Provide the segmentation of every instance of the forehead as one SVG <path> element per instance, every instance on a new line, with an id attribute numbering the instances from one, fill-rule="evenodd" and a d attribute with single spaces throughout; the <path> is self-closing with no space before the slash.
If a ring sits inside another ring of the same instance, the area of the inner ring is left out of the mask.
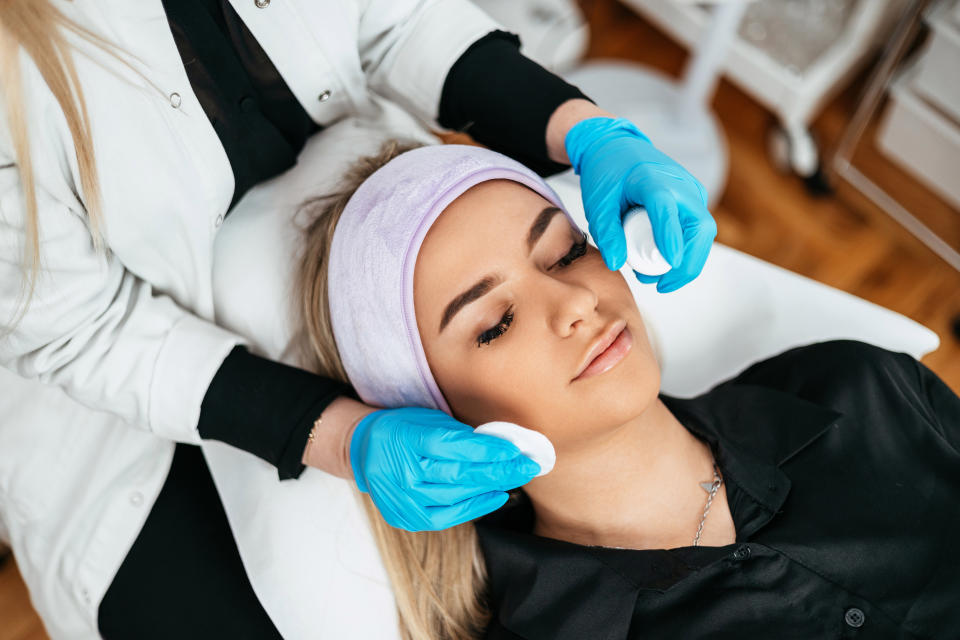
<path id="1" fill-rule="evenodd" d="M 525 233 L 535 217 L 549 202 L 533 190 L 519 183 L 509 180 L 490 180 L 471 187 L 452 202 L 438 217 L 425 237 L 421 252 L 437 245 L 441 239 L 458 238 L 461 245 L 468 244 L 470 239 L 488 235 L 510 238 L 519 233 Z"/>
<path id="2" fill-rule="evenodd" d="M 528 253 L 527 242 L 531 226 L 542 211 L 553 204 L 527 186 L 508 180 L 491 180 L 474 186 L 462 194 L 437 217 L 424 239 L 417 257 L 414 273 L 414 304 L 430 307 L 447 303 L 452 295 L 458 294 L 482 277 L 492 274 L 508 278 L 518 261 L 526 261 Z M 564 214 L 557 214 L 548 226 L 571 227 Z"/>

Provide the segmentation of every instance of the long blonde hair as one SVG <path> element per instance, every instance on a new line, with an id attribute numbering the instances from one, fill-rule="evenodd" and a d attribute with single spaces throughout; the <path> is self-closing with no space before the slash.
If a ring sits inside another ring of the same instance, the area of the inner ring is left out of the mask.
<path id="1" fill-rule="evenodd" d="M 486 567 L 473 523 L 467 523 L 438 532 L 411 532 L 394 528 L 387 524 L 367 494 L 359 494 L 395 593 L 402 637 L 406 640 L 454 640 L 480 638 L 490 619 L 490 612 L 485 600 L 487 579 Z M 377 154 L 358 161 L 344 177 L 342 192 L 306 203 L 312 216 L 304 236 L 305 245 L 297 275 L 296 315 L 303 324 L 300 330 L 303 365 L 317 373 L 341 381 L 348 381 L 334 341 L 327 300 L 327 260 L 335 227 L 350 196 L 365 179 L 395 156 L 418 145 L 389 141 Z"/>
<path id="2" fill-rule="evenodd" d="M 94 154 L 90 123 L 82 88 L 77 75 L 72 46 L 68 40 L 69 35 L 76 36 L 116 55 L 116 47 L 75 23 L 51 4 L 50 0 L 3 0 L 0 4 L 0 81 L 16 163 L 20 176 L 25 206 L 24 219 L 26 239 L 22 259 L 21 306 L 11 323 L 11 328 L 17 324 L 26 312 L 34 293 L 41 266 L 37 194 L 34 168 L 32 163 L 26 115 L 28 107 L 21 77 L 20 50 L 31 58 L 63 112 L 71 135 L 80 175 L 80 187 L 95 249 L 105 254 L 102 203 Z"/>

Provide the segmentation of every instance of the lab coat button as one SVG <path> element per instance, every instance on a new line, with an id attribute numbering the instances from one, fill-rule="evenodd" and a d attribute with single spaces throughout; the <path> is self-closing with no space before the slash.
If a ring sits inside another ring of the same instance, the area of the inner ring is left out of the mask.
<path id="1" fill-rule="evenodd" d="M 239 105 L 241 112 L 245 113 L 249 113 L 255 111 L 256 107 L 256 102 L 254 98 L 250 96 L 245 96 L 240 100 Z"/>
<path id="2" fill-rule="evenodd" d="M 129 497 L 130 503 L 135 506 L 140 506 L 143 502 L 143 497 L 142 492 L 136 491 L 131 493 Z"/>
<path id="3" fill-rule="evenodd" d="M 215 226 L 218 228 L 223 224 L 224 218 L 223 214 L 219 214 L 216 219 L 215 222 Z"/>
<path id="4" fill-rule="evenodd" d="M 258 8 L 265 8 L 269 5 L 271 0 L 255 0 L 255 6 Z"/>
<path id="5" fill-rule="evenodd" d="M 170 94 L 169 98 L 171 106 L 177 110 L 181 105 L 182 101 L 180 94 L 176 92 Z"/>
<path id="6" fill-rule="evenodd" d="M 845 621 L 850 627 L 859 628 L 864 624 L 865 618 L 863 611 L 856 607 L 852 607 L 847 610 L 845 614 Z"/>
<path id="7" fill-rule="evenodd" d="M 328 100 L 332 94 L 332 90 L 324 90 L 323 92 L 319 94 L 318 99 L 319 102 L 324 102 Z"/>
<path id="8" fill-rule="evenodd" d="M 86 588 L 82 588 L 81 593 L 83 599 L 86 604 L 91 604 L 91 597 L 88 590 Z"/>

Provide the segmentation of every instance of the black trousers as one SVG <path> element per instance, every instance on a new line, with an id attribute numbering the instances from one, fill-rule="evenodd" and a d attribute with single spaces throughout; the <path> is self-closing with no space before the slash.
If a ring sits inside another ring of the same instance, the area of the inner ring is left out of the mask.
<path id="1" fill-rule="evenodd" d="M 104 640 L 198 639 L 211 640 L 220 638 L 262 640 L 282 638 L 256 598 L 244 569 L 223 508 L 200 448 L 178 443 L 169 474 L 142 530 L 124 561 L 99 607 L 98 626 Z"/>

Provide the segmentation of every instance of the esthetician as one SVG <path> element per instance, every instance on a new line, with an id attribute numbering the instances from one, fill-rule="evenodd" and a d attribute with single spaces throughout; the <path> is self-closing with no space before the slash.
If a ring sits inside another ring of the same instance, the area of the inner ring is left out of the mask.
<path id="1" fill-rule="evenodd" d="M 466 0 L 146 0 L 0 0 L 0 269 L 0 365 L 31 383 L 31 393 L 0 388 L 0 537 L 11 543 L 36 607 L 53 638 L 280 637 L 250 587 L 198 443 L 203 439 L 221 440 L 276 465 L 280 479 L 297 478 L 306 464 L 358 482 L 392 525 L 409 530 L 443 530 L 501 507 L 508 489 L 525 484 L 540 469 L 506 441 L 478 434 L 439 411 L 422 409 L 378 410 L 360 403 L 350 388 L 250 353 L 245 339 L 218 326 L 212 313 L 211 264 L 217 231 L 245 191 L 291 167 L 309 136 L 336 120 L 374 110 L 369 91 L 380 93 L 434 126 L 460 131 L 547 174 L 572 164 L 580 177 L 591 233 L 610 269 L 620 269 L 627 255 L 619 214 L 634 202 L 648 207 L 658 247 L 673 268 L 662 277 L 637 277 L 668 293 L 699 275 L 716 232 L 703 188 L 690 174 L 657 150 L 638 128 L 598 108 L 583 93 L 519 54 L 519 42 Z M 105 413 L 124 421 L 123 428 L 97 427 Z M 433 493 L 411 490 L 429 482 Z"/>

